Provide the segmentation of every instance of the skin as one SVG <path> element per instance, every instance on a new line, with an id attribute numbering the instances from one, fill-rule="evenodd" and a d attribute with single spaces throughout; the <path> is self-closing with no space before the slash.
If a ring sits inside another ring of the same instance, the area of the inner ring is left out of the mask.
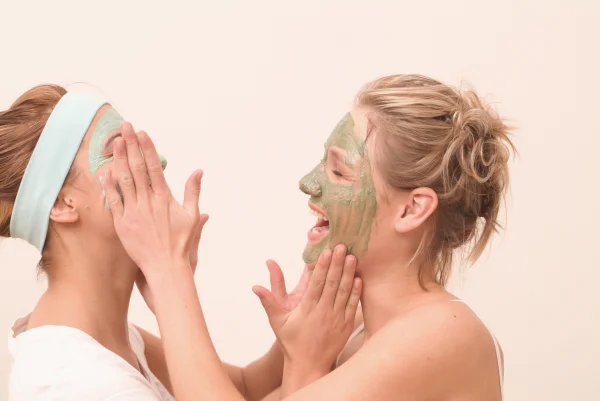
<path id="1" fill-rule="evenodd" d="M 106 163 L 113 161 L 112 153 L 110 151 L 111 143 L 115 138 L 119 137 L 120 127 L 125 121 L 115 109 L 111 108 L 107 108 L 98 120 L 91 134 L 88 153 L 89 157 L 89 167 L 91 175 L 96 175 L 99 169 Z M 161 161 L 162 169 L 166 169 L 167 161 L 163 156 L 159 155 Z"/>
<path id="2" fill-rule="evenodd" d="M 359 260 L 367 252 L 371 229 L 377 205 L 375 191 L 366 144 L 356 131 L 356 126 L 352 116 L 349 112 L 339 122 L 325 143 L 325 154 L 319 164 L 300 180 L 300 189 L 311 196 L 310 202 L 325 213 L 329 219 L 329 233 L 316 243 L 308 243 L 303 253 L 303 258 L 306 263 L 314 263 L 324 249 L 343 243 Z"/>
<path id="3" fill-rule="evenodd" d="M 363 400 L 398 401 L 432 400 L 451 401 L 459 399 L 467 401 L 500 400 L 499 374 L 492 337 L 485 326 L 466 305 L 451 300 L 457 299 L 436 283 L 432 268 L 426 265 L 420 278 L 415 265 L 408 265 L 422 237 L 425 224 L 437 208 L 437 196 L 430 188 L 419 188 L 409 191 L 393 191 L 387 187 L 379 171 L 373 168 L 373 180 L 377 196 L 377 212 L 373 219 L 368 249 L 362 257 L 357 270 L 364 283 L 361 301 L 365 326 L 364 343 L 341 367 L 301 388 L 302 380 L 310 379 L 310 374 L 294 366 L 294 361 L 286 361 L 281 398 L 287 401 Z M 142 267 L 161 306 L 157 311 L 169 369 L 179 380 L 174 386 L 179 401 L 216 398 L 228 401 L 242 401 L 242 397 L 221 370 L 205 326 L 198 297 L 185 270 L 175 257 L 170 263 L 151 263 Z M 357 132 L 366 143 L 370 160 L 374 160 L 373 146 L 377 134 L 367 136 L 368 111 L 358 108 L 351 111 Z M 139 233 L 162 232 L 168 228 L 158 222 L 140 221 Z M 143 246 L 142 238 L 132 236 L 128 240 L 140 255 L 153 250 Z M 183 227 L 170 227 L 175 232 Z"/>
<path id="4" fill-rule="evenodd" d="M 48 289 L 41 297 L 31 314 L 18 320 L 14 328 L 15 334 L 46 325 L 64 325 L 82 330 L 108 349 L 139 370 L 137 360 L 129 345 L 127 322 L 130 297 L 135 283 L 140 277 L 139 269 L 124 249 L 116 233 L 111 212 L 105 208 L 105 194 L 98 178 L 114 168 L 114 143 L 122 137 L 122 127 L 117 124 L 120 120 L 107 104 L 100 109 L 84 137 L 73 164 L 76 172 L 74 179 L 63 186 L 51 211 L 46 255 L 52 263 L 48 272 Z M 259 400 L 281 385 L 283 366 L 283 354 L 276 342 L 264 356 L 244 367 L 222 364 L 235 386 L 247 394 L 249 400 Z M 146 355 L 152 371 L 168 389 L 172 389 L 160 343 L 157 338 L 142 330 L 141 334 L 147 342 Z M 290 294 L 290 302 L 305 291 L 307 282 L 304 276 L 297 289 Z M 190 263 L 196 264 L 198 236 L 195 249 L 191 251 Z M 109 386 L 99 378 L 98 386 Z M 161 166 L 165 166 L 164 158 L 158 156 Z M 288 298 L 287 292 L 282 301 Z M 139 289 L 144 293 L 144 286 Z"/>
<path id="5" fill-rule="evenodd" d="M 95 176 L 100 168 L 105 164 L 113 161 L 111 150 L 112 142 L 116 138 L 120 136 L 120 127 L 125 121 L 115 109 L 111 108 L 107 108 L 100 116 L 98 120 L 94 123 L 94 126 L 89 143 L 89 148 L 88 152 L 89 158 L 89 169 L 91 174 Z M 162 169 L 166 169 L 167 161 L 165 157 L 159 155 L 161 161 Z M 97 178 L 102 186 L 103 179 L 101 175 Z M 108 204 L 105 204 L 105 207 L 108 211 Z"/>

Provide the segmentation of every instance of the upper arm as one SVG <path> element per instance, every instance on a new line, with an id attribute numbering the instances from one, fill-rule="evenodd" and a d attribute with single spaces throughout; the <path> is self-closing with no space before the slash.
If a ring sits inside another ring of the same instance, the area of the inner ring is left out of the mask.
<path id="1" fill-rule="evenodd" d="M 431 307 L 425 312 L 389 324 L 373 335 L 353 357 L 333 372 L 308 386 L 287 397 L 285 401 L 323 401 L 333 399 L 342 399 L 346 401 L 396 401 L 412 399 L 417 394 L 424 399 L 438 399 L 441 393 L 451 396 L 464 380 L 464 365 L 473 361 L 465 359 L 465 355 L 473 356 L 473 341 L 481 336 L 480 330 L 474 330 L 471 322 L 464 324 L 473 317 L 466 316 L 466 312 L 459 312 L 442 305 L 442 308 Z"/>

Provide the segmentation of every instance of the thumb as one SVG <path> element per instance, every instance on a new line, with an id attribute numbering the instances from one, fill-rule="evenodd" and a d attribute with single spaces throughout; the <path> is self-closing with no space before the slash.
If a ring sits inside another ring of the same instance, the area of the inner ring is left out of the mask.
<path id="1" fill-rule="evenodd" d="M 203 174 L 203 170 L 197 170 L 189 177 L 186 183 L 185 188 L 183 206 L 190 214 L 195 215 L 199 215 L 199 200 L 201 189 L 201 182 Z"/>
<path id="2" fill-rule="evenodd" d="M 286 288 L 284 276 L 282 271 L 280 267 L 276 262 L 272 260 L 267 260 L 266 264 L 269 271 L 270 278 L 271 290 L 274 296 L 278 299 L 282 299 L 286 294 Z"/>
<path id="3" fill-rule="evenodd" d="M 271 291 L 261 286 L 254 286 L 252 289 L 254 293 L 258 296 L 266 313 L 268 317 L 270 322 L 276 322 L 279 317 L 286 313 L 285 312 Z"/>

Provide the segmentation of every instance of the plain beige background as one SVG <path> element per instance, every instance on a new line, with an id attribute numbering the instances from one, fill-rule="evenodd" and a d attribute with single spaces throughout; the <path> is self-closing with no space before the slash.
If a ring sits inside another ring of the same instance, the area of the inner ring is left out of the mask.
<path id="1" fill-rule="evenodd" d="M 518 127 L 514 139 L 521 155 L 512 165 L 513 181 L 507 231 L 496 239 L 489 254 L 452 284 L 458 295 L 465 298 L 497 334 L 506 355 L 506 399 L 510 401 L 591 401 L 600 399 L 600 264 L 597 259 L 600 117 L 599 8 L 596 1 L 397 1 L 306 0 L 302 2 L 264 1 L 174 1 L 152 5 L 147 1 L 2 1 L 0 32 L 0 107 L 4 109 L 23 91 L 45 81 L 66 85 L 81 80 L 96 85 L 137 128 L 149 131 L 168 160 L 167 179 L 179 195 L 189 172 L 198 167 L 205 169 L 202 209 L 212 215 L 201 244 L 197 282 L 214 342 L 223 359 L 243 365 L 264 353 L 274 339 L 260 305 L 250 289 L 253 284 L 267 284 L 266 258 L 279 260 L 292 286 L 299 275 L 305 234 L 313 222 L 296 182 L 320 159 L 323 141 L 340 117 L 349 109 L 354 94 L 365 81 L 390 73 L 423 73 L 455 85 L 467 80 Z M 34 248 L 6 239 L 1 243 L 0 326 L 8 329 L 13 319 L 30 311 L 46 284 L 36 277 Z M 131 307 L 131 320 L 154 331 L 155 322 L 136 292 Z M 0 391 L 4 395 L 10 362 L 5 347 L 0 348 Z"/>

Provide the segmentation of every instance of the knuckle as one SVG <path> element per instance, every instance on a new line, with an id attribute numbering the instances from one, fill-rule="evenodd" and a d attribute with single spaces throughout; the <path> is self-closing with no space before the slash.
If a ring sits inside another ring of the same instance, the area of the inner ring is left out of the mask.
<path id="1" fill-rule="evenodd" d="M 146 168 L 146 166 L 143 160 L 138 160 L 140 161 L 137 161 L 133 164 L 132 169 L 136 172 L 144 172 Z"/>
<path id="2" fill-rule="evenodd" d="M 327 279 L 326 282 L 326 286 L 331 289 L 335 289 L 338 285 L 338 281 L 334 279 Z"/>
<path id="3" fill-rule="evenodd" d="M 321 279 L 316 279 L 314 283 L 315 287 L 320 288 L 322 288 L 324 285 L 325 281 Z"/>
<path id="4" fill-rule="evenodd" d="M 128 174 L 122 174 L 120 180 L 122 186 L 125 187 L 129 187 L 133 186 L 133 182 L 132 177 Z"/>
<path id="5" fill-rule="evenodd" d="M 153 173 L 162 172 L 162 165 L 159 163 L 151 162 L 153 163 L 149 163 L 147 167 L 149 172 Z"/>
<path id="6" fill-rule="evenodd" d="M 338 290 L 338 294 L 341 296 L 347 296 L 349 292 L 347 288 L 341 286 Z"/>

